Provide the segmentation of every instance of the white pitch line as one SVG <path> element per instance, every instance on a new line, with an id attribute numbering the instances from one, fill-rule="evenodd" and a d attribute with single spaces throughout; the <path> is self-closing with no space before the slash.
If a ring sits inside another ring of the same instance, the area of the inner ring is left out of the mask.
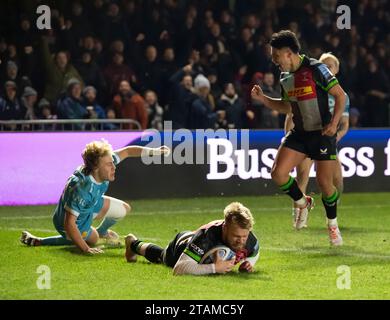
<path id="1" fill-rule="evenodd" d="M 33 220 L 38 219 L 43 219 L 52 218 L 52 216 L 3 216 L 5 217 L 0 217 L 0 219 L 5 220 L 22 220 L 29 219 Z"/>
<path id="2" fill-rule="evenodd" d="M 143 216 L 146 215 L 160 215 L 183 214 L 206 213 L 218 213 L 223 212 L 219 209 L 192 209 L 190 210 L 175 210 L 157 211 L 155 210 L 151 211 L 139 212 L 135 211 L 129 215 Z M 346 210 L 360 208 L 368 208 L 372 209 L 379 208 L 385 208 L 390 207 L 390 204 L 362 205 L 357 206 L 355 205 L 342 205 L 341 203 L 340 208 L 341 210 L 345 209 Z M 263 207 L 251 207 L 251 210 L 253 213 L 260 212 L 288 211 L 292 207 L 285 207 L 269 207 L 271 208 Z M 48 216 L 6 216 L 0 217 L 1 220 L 14 220 L 37 219 L 43 219 L 52 218 L 52 215 Z"/>
<path id="3" fill-rule="evenodd" d="M 56 233 L 57 235 L 57 231 L 53 229 L 32 228 L 28 228 L 29 231 L 41 232 Z M 18 228 L 10 227 L 8 228 L 0 227 L 0 230 L 11 231 L 23 231 L 27 229 L 25 228 Z M 143 240 L 154 241 L 160 241 L 163 239 L 158 238 L 154 238 L 139 236 L 139 238 Z M 123 238 L 126 236 L 122 236 Z"/>
<path id="4" fill-rule="evenodd" d="M 11 231 L 23 231 L 27 229 L 30 230 L 41 232 L 50 232 L 55 233 L 57 232 L 53 229 L 49 229 L 33 228 L 16 228 L 12 227 L 8 228 L 0 227 L 0 230 Z"/>

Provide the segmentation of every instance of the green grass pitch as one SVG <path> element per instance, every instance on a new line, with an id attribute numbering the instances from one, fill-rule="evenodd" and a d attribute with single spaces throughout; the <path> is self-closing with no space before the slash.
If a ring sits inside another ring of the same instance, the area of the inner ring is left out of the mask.
<path id="1" fill-rule="evenodd" d="M 261 257 L 257 263 L 253 274 L 239 274 L 236 267 L 229 275 L 195 276 L 173 276 L 171 268 L 161 265 L 152 265 L 142 257 L 134 264 L 125 263 L 124 248 L 107 248 L 102 256 L 84 256 L 72 247 L 27 247 L 19 243 L 20 232 L 25 229 L 39 236 L 56 235 L 51 219 L 54 206 L 18 207 L 0 207 L 0 299 L 177 299 L 246 299 L 390 299 L 390 197 L 388 193 L 366 193 L 361 194 L 344 194 L 339 209 L 339 224 L 344 240 L 344 247 L 330 248 L 325 227 L 325 214 L 320 198 L 315 195 L 316 207 L 310 214 L 309 228 L 298 232 L 292 229 L 290 203 L 287 196 L 229 197 L 160 200 L 140 200 L 131 202 L 133 209 L 132 213 L 112 228 L 124 236 L 131 231 L 141 238 L 165 246 L 179 230 L 194 230 L 199 226 L 212 220 L 221 218 L 223 209 L 230 201 L 240 201 L 251 209 L 256 221 L 254 231 L 261 243 Z M 37 268 L 41 265 L 49 266 L 51 273 L 51 289 L 37 289 Z M 351 289 L 339 289 L 336 283 L 343 283 L 345 273 L 338 273 L 338 267 L 344 265 L 350 268 Z"/>

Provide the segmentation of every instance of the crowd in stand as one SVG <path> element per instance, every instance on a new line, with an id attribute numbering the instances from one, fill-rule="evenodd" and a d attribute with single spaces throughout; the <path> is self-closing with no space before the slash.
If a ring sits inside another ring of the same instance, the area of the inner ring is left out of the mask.
<path id="1" fill-rule="evenodd" d="M 317 59 L 323 52 L 332 52 L 341 60 L 339 81 L 351 99 L 350 123 L 352 127 L 389 127 L 390 80 L 390 2 L 386 0 L 341 1 L 352 9 L 351 29 L 337 29 L 337 0 L 288 1 L 244 0 L 236 1 L 214 0 L 125 0 L 55 1 L 19 0 L 21 1 L 0 1 L 0 120 L 23 119 L 135 119 L 143 129 L 150 128 L 163 129 L 163 120 L 172 120 L 174 128 L 283 128 L 283 116 L 251 101 L 250 90 L 254 84 L 260 84 L 266 94 L 272 97 L 280 97 L 279 70 L 272 64 L 268 42 L 273 32 L 288 28 L 297 34 L 302 45 L 302 53 Z M 51 30 L 37 30 L 35 8 L 44 2 L 51 8 Z M 118 125 L 108 123 L 104 129 L 116 129 Z M 124 129 L 135 129 L 131 123 Z"/>

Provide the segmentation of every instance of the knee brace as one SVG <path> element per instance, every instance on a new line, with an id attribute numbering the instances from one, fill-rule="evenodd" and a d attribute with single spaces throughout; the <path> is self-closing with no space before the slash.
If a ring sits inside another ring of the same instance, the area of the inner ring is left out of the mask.
<path id="1" fill-rule="evenodd" d="M 126 203 L 122 201 L 115 198 L 104 196 L 104 198 L 108 198 L 110 200 L 110 204 L 107 212 L 105 216 L 107 218 L 112 218 L 118 220 L 124 218 L 126 215 L 130 210 L 130 206 Z"/>

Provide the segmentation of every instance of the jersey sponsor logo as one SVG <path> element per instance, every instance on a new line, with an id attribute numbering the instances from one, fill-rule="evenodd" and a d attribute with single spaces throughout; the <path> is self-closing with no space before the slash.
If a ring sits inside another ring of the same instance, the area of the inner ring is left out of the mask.
<path id="1" fill-rule="evenodd" d="M 200 255 L 203 255 L 204 254 L 204 250 L 203 250 L 193 243 L 190 244 L 190 245 L 193 250 Z"/>
<path id="2" fill-rule="evenodd" d="M 288 91 L 288 96 L 291 97 L 300 97 L 313 94 L 313 90 L 312 86 L 305 86 L 303 87 L 299 87 L 295 88 L 292 90 Z"/>

